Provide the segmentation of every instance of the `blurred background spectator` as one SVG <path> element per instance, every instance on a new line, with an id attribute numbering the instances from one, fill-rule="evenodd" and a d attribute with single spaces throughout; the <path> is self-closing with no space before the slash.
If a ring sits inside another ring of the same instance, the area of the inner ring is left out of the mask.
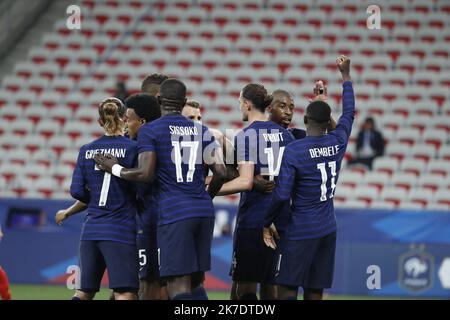
<path id="1" fill-rule="evenodd" d="M 129 95 L 128 91 L 127 91 L 125 83 L 123 81 L 119 81 L 116 83 L 116 87 L 114 95 L 114 97 L 120 99 L 123 103 L 125 100 Z"/>
<path id="2" fill-rule="evenodd" d="M 376 129 L 374 119 L 371 117 L 366 118 L 360 131 L 357 138 L 356 153 L 356 157 L 351 162 L 351 164 L 363 164 L 372 169 L 372 165 L 374 158 L 384 155 L 385 144 L 384 139 L 381 133 Z"/>

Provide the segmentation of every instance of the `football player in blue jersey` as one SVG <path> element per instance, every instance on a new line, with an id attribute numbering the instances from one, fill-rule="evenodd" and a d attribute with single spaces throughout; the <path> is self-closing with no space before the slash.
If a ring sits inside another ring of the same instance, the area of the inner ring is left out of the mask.
<path id="1" fill-rule="evenodd" d="M 125 124 L 123 120 L 125 108 L 121 101 L 115 98 L 110 98 L 103 101 L 99 107 L 99 123 L 105 131 L 105 135 L 81 147 L 71 183 L 70 190 L 72 197 L 87 205 L 87 213 L 84 219 L 80 244 L 80 286 L 73 299 L 78 300 L 88 300 L 93 299 L 100 286 L 101 279 L 106 269 L 108 270 L 109 284 L 114 293 L 114 298 L 118 300 L 134 300 L 139 287 L 138 276 L 138 258 L 136 244 L 136 191 L 134 185 L 100 170 L 93 160 L 95 154 L 106 153 L 114 154 L 121 164 L 130 166 L 136 164 L 138 152 L 137 143 L 123 136 Z"/>
<path id="2" fill-rule="evenodd" d="M 156 279 L 155 264 L 157 261 L 157 251 L 153 250 L 155 245 L 156 230 L 152 219 L 140 219 L 143 217 L 150 217 L 154 218 L 157 214 L 143 214 L 140 212 L 138 221 L 139 227 L 137 243 L 141 266 L 139 274 L 140 282 L 139 299 L 148 300 L 166 299 L 167 297 L 164 281 Z M 154 105 L 154 100 L 147 95 L 159 96 L 160 84 L 169 77 L 165 75 L 157 73 L 152 73 L 143 80 L 141 89 L 146 95 L 140 94 L 133 95 L 128 102 L 131 106 L 124 116 L 126 122 L 125 135 L 135 140 L 137 137 L 137 131 L 143 124 L 160 117 L 160 104 Z M 68 208 L 58 211 L 55 216 L 55 220 L 58 225 L 62 225 L 63 221 L 69 217 L 85 210 L 87 205 L 77 200 L 73 205 Z M 144 201 L 141 198 L 139 209 L 150 211 L 153 205 Z M 154 201 L 147 187 L 146 198 L 148 202 Z M 139 191 L 146 188 L 139 187 Z M 115 298 L 112 294 L 111 299 Z"/>
<path id="3" fill-rule="evenodd" d="M 138 211 L 138 225 L 137 242 L 140 266 L 139 271 L 140 286 L 139 295 L 139 300 L 156 300 L 167 299 L 167 292 L 165 282 L 161 280 L 159 276 L 158 259 L 158 249 L 156 236 L 157 220 L 157 199 L 155 198 L 157 186 L 153 183 L 139 183 L 137 186 L 139 202 Z M 133 95 L 126 99 L 125 104 L 127 108 L 126 115 L 126 125 L 129 138 L 133 140 L 137 140 L 138 130 L 146 124 L 160 118 L 161 114 L 160 106 L 156 98 L 147 94 L 139 93 Z"/>
<path id="4" fill-rule="evenodd" d="M 295 106 L 294 99 L 290 93 L 281 89 L 277 89 L 272 94 L 273 100 L 267 109 L 269 116 L 269 120 L 273 121 L 289 131 L 294 139 L 303 139 L 306 135 L 306 131 L 302 129 L 291 127 L 291 123 L 293 118 Z M 266 179 L 260 175 L 254 177 L 254 188 L 259 191 L 264 192 L 271 192 L 275 186 L 274 182 Z M 310 100 L 310 102 L 319 100 L 327 102 L 327 86 L 321 81 L 317 81 L 313 89 L 313 96 Z M 328 128 L 328 132 L 333 131 L 337 123 L 331 117 L 330 127 Z"/>
<path id="5" fill-rule="evenodd" d="M 138 166 L 126 168 L 117 163 L 116 159 L 110 155 L 97 155 L 94 160 L 102 169 L 127 181 L 147 182 L 154 177 L 158 183 L 158 241 L 160 276 L 167 279 L 169 297 L 174 300 L 193 299 L 193 288 L 201 283 L 205 272 L 210 269 L 212 235 L 214 224 L 214 210 L 212 199 L 220 189 L 226 178 L 226 170 L 221 149 L 208 128 L 186 118 L 180 114 L 186 102 L 186 87 L 183 82 L 175 79 L 168 79 L 162 83 L 159 99 L 162 107 L 162 117 L 148 125 L 144 125 L 139 131 L 138 136 L 139 153 Z M 205 191 L 205 162 L 213 172 L 213 178 Z"/>
<path id="6" fill-rule="evenodd" d="M 290 215 L 285 234 L 278 243 L 279 249 L 276 267 L 275 281 L 279 286 L 279 299 L 296 299 L 298 287 L 303 287 L 305 300 L 322 299 L 324 288 L 331 288 L 333 277 L 336 240 L 336 220 L 334 212 L 333 198 L 339 173 L 350 135 L 354 118 L 355 108 L 355 102 L 350 73 L 350 60 L 345 56 L 340 56 L 337 60 L 337 66 L 341 73 L 343 81 L 343 112 L 333 132 L 327 134 L 327 129 L 331 121 L 331 108 L 325 101 L 313 101 L 308 105 L 304 119 L 307 134 L 305 138 L 295 141 L 286 147 L 285 154 L 282 161 L 278 182 L 273 192 L 272 202 L 265 220 L 263 232 L 263 239 L 267 246 L 273 249 L 277 247 L 274 237 L 277 233 L 274 224 L 280 212 L 280 207 L 285 205 L 286 201 L 291 201 Z"/>
<path id="7" fill-rule="evenodd" d="M 253 190 L 253 180 L 255 175 L 267 175 L 271 181 L 276 179 L 284 149 L 293 139 L 288 131 L 276 123 L 269 121 L 265 113 L 266 109 L 272 102 L 272 97 L 261 84 L 248 84 L 241 92 L 239 101 L 243 121 L 248 121 L 249 125 L 236 135 L 234 144 L 235 152 L 235 162 L 238 168 L 239 176 L 224 184 L 219 194 L 224 195 L 241 192 L 233 248 L 233 261 L 231 271 L 233 282 L 231 298 L 244 300 L 257 299 L 257 284 L 264 286 L 269 281 L 271 273 L 274 253 L 266 248 L 260 236 L 260 231 L 264 224 L 264 218 L 272 194 Z M 262 299 L 271 299 L 274 295 L 268 296 L 264 290 L 259 292 Z"/>

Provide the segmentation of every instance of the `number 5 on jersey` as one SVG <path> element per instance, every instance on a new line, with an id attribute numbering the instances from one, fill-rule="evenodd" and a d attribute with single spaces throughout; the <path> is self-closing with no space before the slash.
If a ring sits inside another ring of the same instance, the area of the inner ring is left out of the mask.
<path id="1" fill-rule="evenodd" d="M 321 190 L 321 194 L 320 201 L 323 201 L 322 202 L 327 200 L 327 183 L 328 177 L 326 169 L 326 163 L 318 163 L 316 167 L 320 170 L 322 179 Z M 329 198 L 333 198 L 336 185 L 335 176 L 336 178 L 336 161 L 333 161 L 328 163 L 329 168 L 330 166 L 331 172 L 331 192 Z"/>

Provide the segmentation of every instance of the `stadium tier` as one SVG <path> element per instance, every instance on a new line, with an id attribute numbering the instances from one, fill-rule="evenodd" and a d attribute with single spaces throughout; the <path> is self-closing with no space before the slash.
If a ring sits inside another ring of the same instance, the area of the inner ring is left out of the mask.
<path id="1" fill-rule="evenodd" d="M 450 209 L 450 3 L 444 0 L 432 1 L 389 1 L 386 12 L 381 15 L 382 29 L 366 29 L 368 1 L 256 0 L 191 0 L 152 1 L 86 0 L 78 3 L 82 8 L 81 30 L 68 30 L 65 18 L 55 23 L 53 31 L 44 35 L 39 45 L 30 49 L 26 60 L 16 62 L 12 73 L 3 77 L 0 88 L 0 194 L 9 197 L 67 199 L 73 169 L 79 147 L 102 133 L 97 123 L 99 101 L 113 94 L 118 80 L 124 81 L 130 92 L 138 92 L 144 76 L 154 72 L 161 72 L 185 81 L 190 95 L 201 103 L 205 124 L 219 129 L 240 128 L 242 124 L 237 107 L 239 92 L 247 82 L 260 82 L 272 90 L 279 88 L 291 91 L 295 98 L 296 107 L 293 124 L 303 128 L 303 115 L 315 81 L 327 81 L 329 98 L 336 118 L 340 115 L 341 86 L 335 68 L 335 58 L 339 53 L 351 56 L 358 114 L 335 198 L 336 207 L 379 208 Z M 373 116 L 387 143 L 384 156 L 376 159 L 371 171 L 364 167 L 347 165 L 355 154 L 355 140 L 361 124 L 368 115 Z M 236 203 L 238 196 L 228 196 L 217 201 Z"/>

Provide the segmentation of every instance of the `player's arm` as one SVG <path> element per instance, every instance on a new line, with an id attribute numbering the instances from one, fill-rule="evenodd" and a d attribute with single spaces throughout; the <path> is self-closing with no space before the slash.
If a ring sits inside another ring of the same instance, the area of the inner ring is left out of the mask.
<path id="1" fill-rule="evenodd" d="M 310 102 L 315 101 L 321 101 L 328 102 L 327 89 L 327 85 L 321 80 L 320 80 L 315 83 L 315 85 L 313 89 L 313 96 L 311 100 L 310 98 Z M 332 116 L 330 119 L 330 123 L 327 129 L 327 133 L 334 131 L 336 127 L 336 122 Z"/>
<path id="2" fill-rule="evenodd" d="M 209 183 L 207 190 L 212 199 L 214 198 L 221 189 L 227 178 L 227 169 L 224 163 L 223 156 L 223 152 L 221 147 L 216 147 L 211 150 L 211 152 L 205 152 L 205 160 L 213 174 Z"/>
<path id="3" fill-rule="evenodd" d="M 253 180 L 253 190 L 264 193 L 268 193 L 272 192 L 275 186 L 275 185 L 274 181 L 271 181 L 265 178 L 264 176 L 260 175 L 256 175 Z"/>
<path id="4" fill-rule="evenodd" d="M 152 151 L 144 151 L 139 154 L 138 159 L 138 166 L 134 168 L 125 168 L 119 165 L 118 160 L 110 154 L 97 154 L 94 156 L 94 160 L 100 169 L 105 171 L 125 180 L 135 182 L 148 182 L 153 179 L 154 174 L 156 165 L 156 152 Z"/>
<path id="5" fill-rule="evenodd" d="M 239 176 L 230 181 L 226 182 L 222 187 L 218 193 L 218 195 L 227 195 L 247 191 L 251 191 L 253 187 L 254 163 L 249 161 L 243 161 L 238 164 L 238 168 Z"/>
<path id="6" fill-rule="evenodd" d="M 348 57 L 341 55 L 336 62 L 339 70 L 342 76 L 343 81 L 342 108 L 343 109 L 342 114 L 336 126 L 336 134 L 343 135 L 347 140 L 351 133 L 352 124 L 354 120 L 355 108 L 355 98 L 352 84 L 352 80 L 350 74 L 350 60 Z"/>
<path id="7" fill-rule="evenodd" d="M 265 222 L 263 232 L 263 238 L 266 245 L 271 248 L 275 249 L 276 245 L 274 240 L 274 236 L 277 237 L 277 233 L 273 224 L 281 208 L 285 202 L 290 200 L 291 193 L 294 185 L 294 181 L 296 174 L 296 169 L 294 165 L 295 155 L 291 149 L 286 149 L 284 157 L 283 157 L 277 184 L 274 190 L 269 210 L 265 218 Z"/>
<path id="8" fill-rule="evenodd" d="M 89 203 L 90 198 L 90 194 L 87 189 L 86 182 L 83 172 L 82 164 L 83 158 L 83 152 L 81 148 L 80 150 L 76 165 L 73 173 L 71 186 L 70 187 L 70 193 L 73 198 L 83 203 Z"/>
<path id="9" fill-rule="evenodd" d="M 234 151 L 234 147 L 230 140 L 219 130 L 215 129 L 209 128 L 209 130 L 213 135 L 216 140 L 220 145 L 222 149 L 224 162 L 226 166 L 227 172 L 227 180 L 231 180 L 237 177 L 239 174 L 236 168 L 236 166 L 233 160 Z"/>
<path id="10" fill-rule="evenodd" d="M 86 204 L 78 200 L 75 203 L 68 208 L 64 209 L 58 211 L 55 216 L 55 220 L 56 224 L 61 225 L 64 220 L 71 216 L 81 212 L 85 210 L 88 206 Z"/>

